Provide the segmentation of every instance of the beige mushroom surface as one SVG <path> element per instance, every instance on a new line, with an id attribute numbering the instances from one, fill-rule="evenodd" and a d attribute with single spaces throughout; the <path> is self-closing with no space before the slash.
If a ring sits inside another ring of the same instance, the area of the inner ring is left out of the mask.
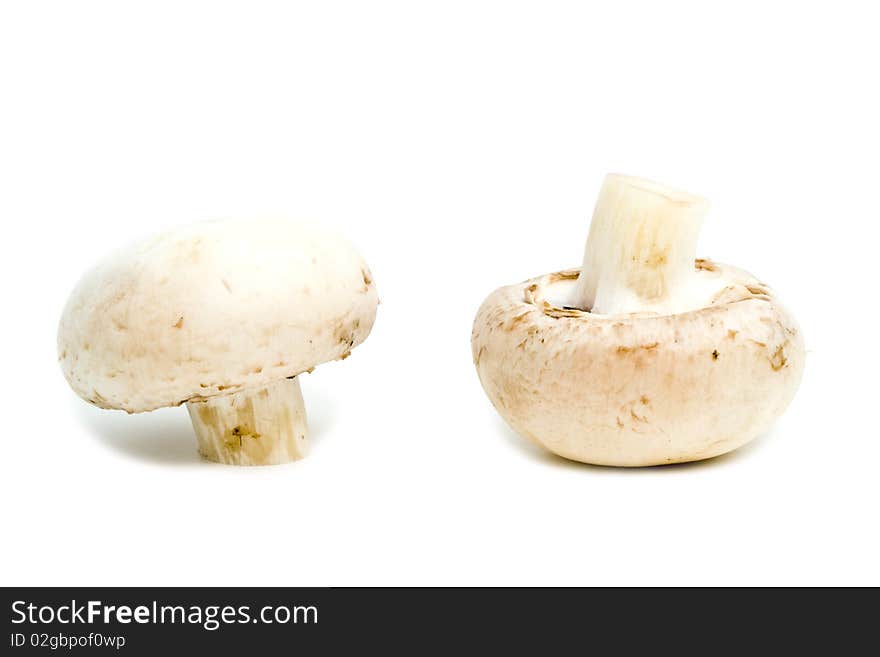
<path id="1" fill-rule="evenodd" d="M 80 397 L 99 407 L 136 413 L 187 403 L 201 451 L 210 460 L 236 464 L 280 463 L 302 457 L 307 449 L 306 419 L 297 376 L 324 362 L 346 358 L 368 335 L 374 323 L 378 299 L 370 270 L 352 245 L 336 233 L 305 223 L 275 218 L 214 220 L 180 227 L 117 251 L 86 274 L 75 287 L 65 307 L 58 330 L 58 358 L 67 381 Z"/>
<path id="2" fill-rule="evenodd" d="M 795 322 L 769 287 L 742 269 L 693 257 L 697 232 L 708 205 L 702 199 L 636 178 L 614 175 L 607 177 L 594 216 L 583 268 L 545 275 L 494 291 L 478 310 L 472 333 L 473 357 L 482 385 L 496 409 L 516 432 L 563 457 L 592 464 L 626 466 L 657 465 L 711 458 L 739 447 L 767 430 L 793 399 L 803 372 L 805 355 L 803 338 Z"/>

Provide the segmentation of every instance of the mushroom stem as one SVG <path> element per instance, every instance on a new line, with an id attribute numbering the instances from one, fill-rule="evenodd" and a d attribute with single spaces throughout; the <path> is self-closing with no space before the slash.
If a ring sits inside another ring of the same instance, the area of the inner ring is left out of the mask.
<path id="1" fill-rule="evenodd" d="M 710 206 L 705 199 L 646 180 L 617 174 L 609 174 L 605 179 L 595 208 L 584 253 L 583 266 L 569 305 L 600 314 L 616 314 L 640 312 L 675 313 L 689 305 L 689 290 L 694 279 L 696 244 L 703 219 Z"/>
<path id="2" fill-rule="evenodd" d="M 306 414 L 298 380 L 295 376 L 260 388 L 247 389 L 227 395 L 213 397 L 202 401 L 189 401 L 187 407 L 197 437 L 199 452 L 209 460 L 221 463 L 239 465 L 267 465 L 284 463 L 300 459 L 306 455 L 308 447 Z"/>

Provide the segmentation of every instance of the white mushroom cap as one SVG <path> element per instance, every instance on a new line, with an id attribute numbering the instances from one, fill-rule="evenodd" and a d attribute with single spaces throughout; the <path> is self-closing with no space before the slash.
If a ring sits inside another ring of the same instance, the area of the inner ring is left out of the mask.
<path id="1" fill-rule="evenodd" d="M 723 280 L 720 293 L 704 308 L 674 315 L 601 315 L 555 305 L 547 299 L 565 298 L 574 286 L 579 270 L 556 273 L 502 288 L 489 295 L 476 316 L 472 338 L 473 356 L 483 387 L 496 409 L 515 431 L 561 456 L 593 464 L 630 466 L 653 465 L 704 459 L 733 450 L 764 432 L 789 404 L 801 379 L 805 357 L 803 339 L 794 322 L 767 287 L 742 270 L 706 261 L 697 261 L 698 276 Z"/>
<path id="2" fill-rule="evenodd" d="M 327 361 L 344 358 L 368 336 L 374 322 L 378 299 L 369 269 L 352 245 L 332 232 L 299 223 L 276 219 L 210 221 L 178 228 L 119 251 L 82 277 L 72 293 L 61 318 L 58 335 L 58 354 L 65 377 L 79 396 L 98 406 L 140 412 L 260 386 L 297 375 Z"/>

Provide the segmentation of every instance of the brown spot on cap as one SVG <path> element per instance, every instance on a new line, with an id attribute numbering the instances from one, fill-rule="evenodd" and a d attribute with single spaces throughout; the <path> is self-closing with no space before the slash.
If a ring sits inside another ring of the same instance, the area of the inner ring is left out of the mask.
<path id="1" fill-rule="evenodd" d="M 580 270 L 575 269 L 573 270 L 565 270 L 548 275 L 548 283 L 552 283 L 565 280 L 576 280 L 580 274 Z"/>
<path id="2" fill-rule="evenodd" d="M 771 357 L 770 360 L 771 367 L 774 371 L 778 371 L 784 367 L 787 363 L 787 358 L 784 352 L 784 345 L 780 345 L 775 351 Z"/>
<path id="3" fill-rule="evenodd" d="M 617 346 L 617 354 L 627 354 L 632 353 L 638 351 L 651 351 L 657 348 L 659 344 L 659 342 L 648 343 L 648 344 L 632 346 Z"/>
<path id="4" fill-rule="evenodd" d="M 510 332 L 520 323 L 527 317 L 530 311 L 528 310 L 517 315 L 510 319 L 508 323 L 503 327 L 505 331 Z"/>

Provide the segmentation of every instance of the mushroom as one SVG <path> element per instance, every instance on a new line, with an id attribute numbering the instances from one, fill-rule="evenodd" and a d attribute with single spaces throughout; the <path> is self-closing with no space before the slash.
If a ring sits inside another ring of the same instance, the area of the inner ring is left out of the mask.
<path id="1" fill-rule="evenodd" d="M 353 348 L 365 340 L 373 326 L 378 300 L 370 271 L 353 246 L 335 234 L 316 227 L 278 219 L 230 220 L 199 223 L 181 227 L 116 252 L 81 278 L 65 306 L 58 332 L 59 363 L 69 384 L 80 397 L 99 407 L 137 413 L 186 403 L 201 453 L 211 461 L 240 465 L 276 464 L 299 459 L 307 453 L 307 423 L 298 376 L 327 361 L 346 358 Z"/>
<path id="2" fill-rule="evenodd" d="M 783 308 L 772 290 L 745 270 L 695 257 L 698 232 L 709 205 L 704 199 L 642 179 L 613 174 L 606 177 L 596 205 L 581 269 L 552 273 L 496 290 L 481 304 L 472 329 L 472 354 L 482 385 L 496 409 L 516 432 L 563 457 L 592 464 L 623 466 L 645 466 L 707 459 L 734 450 L 766 431 L 792 400 L 801 379 L 805 357 L 803 339 L 791 315 Z"/>

